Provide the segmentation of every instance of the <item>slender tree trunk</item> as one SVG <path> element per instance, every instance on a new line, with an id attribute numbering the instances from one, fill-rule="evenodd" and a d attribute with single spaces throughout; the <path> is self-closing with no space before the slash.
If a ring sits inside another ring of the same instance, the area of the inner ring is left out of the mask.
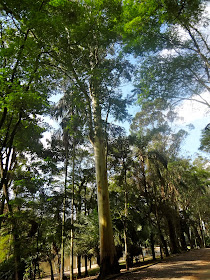
<path id="1" fill-rule="evenodd" d="M 86 254 L 85 257 L 85 276 L 88 276 L 88 258 Z"/>
<path id="2" fill-rule="evenodd" d="M 160 253 L 161 261 L 163 258 L 162 245 L 160 241 Z"/>
<path id="3" fill-rule="evenodd" d="M 157 224 L 159 236 L 162 247 L 166 256 L 169 256 L 169 254 L 166 240 L 164 238 L 161 228 L 161 221 L 159 216 L 157 204 L 156 199 L 155 200 L 155 213 Z M 161 252 L 162 254 L 162 249 Z"/>
<path id="4" fill-rule="evenodd" d="M 14 234 L 13 236 L 14 240 L 14 252 L 15 268 L 15 280 L 21 280 L 23 279 L 23 275 L 21 267 L 21 260 L 20 253 L 20 249 L 18 243 L 19 245 L 19 241 L 15 233 Z"/>
<path id="5" fill-rule="evenodd" d="M 60 280 L 63 280 L 64 274 L 64 251 L 65 233 L 65 220 L 66 202 L 66 191 L 67 185 L 68 167 L 68 143 L 66 140 L 65 151 L 66 149 L 65 158 L 65 173 L 64 190 L 63 207 L 62 227 L 61 244 L 61 261 L 60 276 Z"/>
<path id="6" fill-rule="evenodd" d="M 202 243 L 202 247 L 206 247 L 205 240 L 205 234 L 202 223 L 203 223 L 201 218 L 200 211 L 199 213 L 199 226 L 201 235 Z"/>
<path id="7" fill-rule="evenodd" d="M 74 278 L 74 271 L 73 273 L 74 267 L 74 246 L 73 248 L 74 231 L 73 226 L 74 228 L 74 185 L 75 177 L 74 179 L 75 173 L 75 142 L 73 138 L 73 151 L 72 168 L 72 191 L 71 208 L 71 223 L 70 240 L 70 280 L 73 280 Z"/>
<path id="8" fill-rule="evenodd" d="M 153 260 L 156 260 L 155 251 L 155 245 L 154 236 L 153 232 L 151 232 L 150 237 L 150 242 L 152 254 Z"/>
<path id="9" fill-rule="evenodd" d="M 124 244 L 125 252 L 126 266 L 126 270 L 129 270 L 129 260 L 128 247 L 127 232 L 127 222 L 128 208 L 127 210 L 128 197 L 127 190 L 125 190 L 125 215 L 124 230 Z"/>
<path id="10" fill-rule="evenodd" d="M 193 229 L 195 234 L 195 240 L 197 244 L 197 247 L 198 245 L 201 249 L 203 247 L 202 240 L 197 229 L 196 225 L 193 225 Z"/>
<path id="11" fill-rule="evenodd" d="M 77 258 L 78 274 L 78 278 L 82 277 L 81 276 L 81 255 L 78 255 Z"/>
<path id="12" fill-rule="evenodd" d="M 35 260 L 34 266 L 33 279 L 34 280 L 36 279 L 37 269 L 37 261 Z"/>
<path id="13" fill-rule="evenodd" d="M 128 209 L 128 200 L 127 183 L 127 175 L 125 163 L 123 158 L 124 177 L 125 191 L 125 214 L 124 231 L 124 242 L 125 250 L 126 266 L 126 270 L 129 270 L 129 258 L 128 247 L 127 230 L 127 225 Z"/>
<path id="14" fill-rule="evenodd" d="M 182 218 L 179 218 L 180 222 L 180 239 L 182 250 L 187 251 L 187 245 L 184 233 L 184 223 L 183 225 L 184 221 L 183 222 Z"/>
<path id="15" fill-rule="evenodd" d="M 25 263 L 21 262 L 21 255 L 20 242 L 18 232 L 18 228 L 16 218 L 14 215 L 12 206 L 10 202 L 9 196 L 8 189 L 6 184 L 3 184 L 3 190 L 7 204 L 8 209 L 10 214 L 12 218 L 11 220 L 12 222 L 12 227 L 11 225 L 12 230 L 13 244 L 14 254 L 14 258 L 15 276 L 15 280 L 22 280 L 23 278 L 24 268 L 24 264 Z"/>
<path id="16" fill-rule="evenodd" d="M 51 259 L 49 257 L 48 261 L 50 266 L 51 276 L 51 280 L 55 280 L 54 279 L 53 267 Z"/>
<path id="17" fill-rule="evenodd" d="M 0 215 L 0 228 L 1 230 L 1 226 L 3 219 L 2 214 L 3 216 L 4 211 L 4 207 L 6 198 L 4 194 L 2 194 L 1 200 Z"/>
<path id="18" fill-rule="evenodd" d="M 91 263 L 92 265 L 91 260 L 91 256 L 89 259 L 89 269 L 91 269 Z"/>
<path id="19" fill-rule="evenodd" d="M 188 229 L 186 233 L 188 237 L 190 244 L 190 248 L 193 249 L 195 248 L 195 242 L 194 233 L 192 232 L 192 228 L 190 227 L 188 227 Z"/>
<path id="20" fill-rule="evenodd" d="M 163 246 L 163 250 L 165 254 L 166 258 L 167 256 L 168 258 L 169 254 L 167 243 L 161 231 L 160 233 L 160 239 Z"/>

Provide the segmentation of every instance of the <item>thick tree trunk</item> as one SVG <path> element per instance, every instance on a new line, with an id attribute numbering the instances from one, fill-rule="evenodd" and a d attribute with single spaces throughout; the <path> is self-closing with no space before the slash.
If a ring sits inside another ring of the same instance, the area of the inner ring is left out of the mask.
<path id="1" fill-rule="evenodd" d="M 167 248 L 167 243 L 163 235 L 161 228 L 161 224 L 159 216 L 158 211 L 157 203 L 155 203 L 156 211 L 156 215 L 155 213 L 156 217 L 158 230 L 160 241 L 160 242 L 162 246 L 161 246 L 163 250 L 166 257 L 170 256 L 169 255 L 168 246 Z M 162 249 L 161 252 L 162 254 Z"/>
<path id="2" fill-rule="evenodd" d="M 181 246 L 182 250 L 187 251 L 188 249 L 187 250 L 187 245 L 184 233 L 184 222 L 180 217 L 180 238 Z"/>
<path id="3" fill-rule="evenodd" d="M 162 248 L 166 257 L 170 256 L 169 255 L 169 253 L 167 243 L 161 231 L 160 234 L 160 239 L 162 244 Z"/>
<path id="4" fill-rule="evenodd" d="M 103 279 L 106 275 L 114 273 L 119 272 L 119 268 L 114 242 L 112 224 L 110 211 L 109 200 L 108 185 L 106 163 L 105 150 L 104 139 L 100 139 L 98 136 L 95 137 L 94 146 L 95 161 L 96 171 L 97 191 L 98 207 L 99 225 L 100 245 L 100 272 L 99 279 Z"/>
<path id="5" fill-rule="evenodd" d="M 166 216 L 167 221 L 168 225 L 169 233 L 170 242 L 171 246 L 170 245 L 171 249 L 171 253 L 174 254 L 181 252 L 179 250 L 179 248 L 177 242 L 176 234 L 175 229 L 173 223 L 170 218 L 169 216 Z"/>
<path id="6" fill-rule="evenodd" d="M 196 225 L 193 225 L 193 229 L 195 234 L 195 239 L 198 247 L 203 248 L 203 245 L 202 240 L 197 229 Z"/>

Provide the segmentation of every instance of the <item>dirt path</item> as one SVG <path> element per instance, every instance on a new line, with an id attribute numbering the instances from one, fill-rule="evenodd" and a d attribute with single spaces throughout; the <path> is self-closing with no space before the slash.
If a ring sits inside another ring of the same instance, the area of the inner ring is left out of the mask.
<path id="1" fill-rule="evenodd" d="M 210 280 L 210 248 L 204 248 L 206 249 L 193 250 L 177 256 L 172 257 L 159 263 L 152 265 L 143 269 L 139 268 L 135 268 L 134 270 L 127 273 L 123 273 L 117 276 L 108 279 L 123 280 Z M 97 277 L 89 277 L 87 278 L 83 278 L 83 280 L 95 280 Z"/>
<path id="2" fill-rule="evenodd" d="M 194 250 L 174 257 L 157 264 L 151 266 L 147 268 L 122 275 L 115 278 L 115 280 L 138 280 L 142 279 L 147 280 L 190 280 L 210 280 L 210 249 L 204 248 L 206 249 Z"/>

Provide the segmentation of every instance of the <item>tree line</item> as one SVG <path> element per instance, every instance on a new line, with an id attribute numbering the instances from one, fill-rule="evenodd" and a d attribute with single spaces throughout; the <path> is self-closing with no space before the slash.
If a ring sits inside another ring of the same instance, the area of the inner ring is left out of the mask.
<path id="1" fill-rule="evenodd" d="M 85 257 L 86 269 L 88 258 L 96 256 L 100 265 L 99 280 L 110 274 L 119 272 L 118 258 L 125 252 L 127 270 L 132 265 L 134 257 L 140 254 L 142 246 L 150 246 L 155 260 L 154 245 L 160 245 L 162 255 L 168 255 L 192 248 L 208 245 L 209 164 L 205 159 L 199 158 L 193 162 L 180 156 L 180 150 L 186 131 L 173 132 L 169 124 L 175 119 L 174 104 L 186 99 L 195 99 L 209 107 L 208 100 L 203 97 L 204 90 L 209 92 L 209 47 L 206 31 L 208 26 L 204 1 L 136 1 L 69 1 L 65 0 L 29 1 L 8 1 L 0 0 L 1 43 L 0 152 L 1 175 L 0 230 L 1 234 L 0 279 L 34 279 L 40 276 L 40 262 L 49 261 L 53 280 L 52 261 L 57 257 L 59 261 L 60 279 L 64 279 L 64 259 L 67 252 L 71 255 L 70 279 L 73 279 L 73 256 L 77 256 L 79 277 L 81 273 L 81 256 Z M 113 120 L 123 121 L 130 118 L 127 107 L 137 100 L 140 112 L 132 119 L 129 136 L 121 126 L 113 125 Z M 50 131 L 50 127 L 44 120 L 48 115 L 59 123 L 59 127 L 44 146 L 41 140 L 44 132 Z M 202 136 L 201 149 L 209 152 L 209 130 L 207 124 Z M 120 88 L 129 81 L 134 84 L 134 92 L 125 94 Z M 53 105 L 49 97 L 59 93 L 63 97 Z"/>

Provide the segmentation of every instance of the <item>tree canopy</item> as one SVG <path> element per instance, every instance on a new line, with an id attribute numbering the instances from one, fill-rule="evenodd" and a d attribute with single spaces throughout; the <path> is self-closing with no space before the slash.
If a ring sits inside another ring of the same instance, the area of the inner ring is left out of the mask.
<path id="1" fill-rule="evenodd" d="M 64 280 L 65 258 L 71 254 L 70 279 L 74 279 L 73 268 L 73 257 L 77 257 L 78 277 L 81 276 L 81 257 L 85 259 L 85 274 L 87 274 L 87 261 L 95 256 L 100 267 L 98 279 L 120 271 L 119 258 L 125 253 L 126 269 L 131 268 L 135 257 L 144 256 L 143 249 L 150 247 L 153 259 L 156 258 L 155 247 L 160 246 L 162 256 L 209 245 L 209 165 L 204 158 L 199 158 L 194 162 L 181 156 L 182 141 L 187 134 L 185 130 L 173 131 L 170 125 L 176 117 L 173 109 L 176 103 L 188 99 L 195 99 L 209 108 L 209 101 L 203 97 L 203 91 L 209 92 L 209 44 L 207 36 L 208 21 L 205 12 L 205 2 L 196 0 L 191 1 L 159 0 L 140 1 L 126 0 L 69 1 L 65 0 L 27 1 L 0 0 L 0 165 L 1 169 L 0 194 L 0 279 L 34 279 L 41 277 L 43 263 L 48 263 L 52 280 L 56 271 Z M 128 107 L 132 105 L 136 95 L 140 111 L 132 119 L 129 135 L 113 122 L 130 119 Z M 43 142 L 43 133 L 52 131 L 45 121 L 45 116 L 51 117 L 58 127 L 47 142 Z M 203 130 L 201 149 L 209 153 L 209 131 L 208 126 Z M 134 92 L 123 92 L 123 86 L 127 83 L 134 84 Z M 54 95 L 61 95 L 60 100 L 55 105 L 51 100 Z"/>

